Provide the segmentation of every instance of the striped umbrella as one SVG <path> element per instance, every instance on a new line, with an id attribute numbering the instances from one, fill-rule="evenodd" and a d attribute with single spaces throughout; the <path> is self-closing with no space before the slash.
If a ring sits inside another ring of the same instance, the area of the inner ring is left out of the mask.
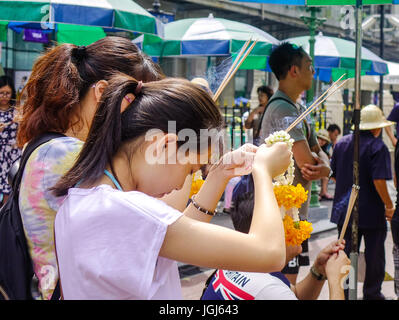
<path id="1" fill-rule="evenodd" d="M 346 73 L 348 77 L 354 77 L 355 69 L 355 42 L 333 37 L 325 36 L 320 33 L 315 38 L 315 45 L 314 60 L 315 68 L 319 70 L 321 74 L 320 79 L 328 82 L 332 79 L 334 81 L 339 78 L 342 74 Z M 362 74 L 366 75 L 384 75 L 388 73 L 387 63 L 378 56 L 366 48 L 362 47 L 361 55 L 362 57 Z M 303 36 L 283 40 L 300 46 L 302 46 L 309 54 L 309 36 Z"/>
<path id="2" fill-rule="evenodd" d="M 64 31 L 69 32 L 82 30 L 82 26 L 106 28 L 123 31 L 131 31 L 149 34 L 156 34 L 161 33 L 160 29 L 162 24 L 158 23 L 157 19 L 136 3 L 130 0 L 53 0 L 49 1 L 41 0 L 31 0 L 27 1 L 21 0 L 2 0 L 0 3 L 0 21 L 35 23 L 45 28 L 57 24 L 58 32 Z"/>
<path id="3" fill-rule="evenodd" d="M 356 5 L 357 0 L 244 0 L 231 0 L 234 1 L 246 2 L 263 3 L 275 4 L 294 5 L 320 6 L 335 5 Z M 369 5 L 373 4 L 377 5 L 386 4 L 399 4 L 399 0 L 362 0 L 363 5 Z"/>
<path id="4" fill-rule="evenodd" d="M 164 41 L 158 41 L 153 37 L 149 40 L 145 40 L 150 37 L 144 37 L 143 49 L 147 54 L 152 55 L 165 57 L 182 56 L 226 56 L 231 55 L 235 57 L 246 41 L 250 39 L 258 41 L 250 55 L 242 64 L 241 69 L 265 69 L 267 62 L 267 57 L 270 53 L 273 45 L 279 44 L 279 41 L 262 30 L 247 24 L 229 20 L 214 17 L 211 15 L 207 18 L 195 18 L 179 20 L 165 25 L 164 34 Z"/>

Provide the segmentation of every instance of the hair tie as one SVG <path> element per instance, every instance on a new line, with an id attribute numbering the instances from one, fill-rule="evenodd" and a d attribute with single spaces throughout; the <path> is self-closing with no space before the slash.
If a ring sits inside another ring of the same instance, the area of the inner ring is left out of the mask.
<path id="1" fill-rule="evenodd" d="M 86 46 L 79 46 L 72 49 L 72 56 L 76 61 L 77 62 L 81 62 L 85 57 L 86 59 L 87 55 Z"/>
<path id="2" fill-rule="evenodd" d="M 140 93 L 142 88 L 143 82 L 141 81 L 139 81 L 137 85 L 134 93 L 136 97 L 139 93 Z"/>

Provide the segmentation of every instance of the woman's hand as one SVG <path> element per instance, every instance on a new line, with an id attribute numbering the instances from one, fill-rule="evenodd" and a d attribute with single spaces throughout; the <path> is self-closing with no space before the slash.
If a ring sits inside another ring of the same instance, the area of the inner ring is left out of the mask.
<path id="1" fill-rule="evenodd" d="M 228 180 L 234 177 L 239 176 L 246 175 L 251 173 L 254 159 L 257 151 L 258 147 L 252 144 L 247 143 L 235 150 L 227 153 L 215 164 L 210 168 L 209 173 L 210 174 L 218 173 Z"/>
<path id="2" fill-rule="evenodd" d="M 339 250 L 338 252 L 331 255 L 328 260 L 326 264 L 325 270 L 328 280 L 332 282 L 337 282 L 341 283 L 342 279 L 348 275 L 349 271 L 350 261 L 349 259 L 343 250 Z"/>
<path id="3" fill-rule="evenodd" d="M 329 245 L 319 252 L 314 263 L 316 270 L 320 273 L 324 275 L 326 275 L 326 269 L 325 271 L 326 264 L 329 259 L 332 255 L 337 253 L 345 248 L 345 240 L 336 240 L 332 242 Z"/>
<path id="4" fill-rule="evenodd" d="M 254 160 L 253 169 L 253 173 L 255 174 L 266 171 L 273 178 L 279 175 L 284 173 L 287 169 L 290 163 L 290 158 L 292 154 L 289 150 L 287 144 L 282 142 L 278 142 L 269 147 L 263 144 L 259 147 Z"/>

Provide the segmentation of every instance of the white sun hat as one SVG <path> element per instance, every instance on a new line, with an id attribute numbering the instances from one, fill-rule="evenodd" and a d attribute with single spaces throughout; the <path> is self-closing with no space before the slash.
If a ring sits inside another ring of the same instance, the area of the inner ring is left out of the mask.
<path id="1" fill-rule="evenodd" d="M 360 130 L 369 130 L 387 127 L 392 125 L 396 123 L 386 120 L 386 119 L 381 109 L 375 105 L 371 104 L 364 107 L 361 111 L 361 116 L 360 127 L 359 125 Z"/>

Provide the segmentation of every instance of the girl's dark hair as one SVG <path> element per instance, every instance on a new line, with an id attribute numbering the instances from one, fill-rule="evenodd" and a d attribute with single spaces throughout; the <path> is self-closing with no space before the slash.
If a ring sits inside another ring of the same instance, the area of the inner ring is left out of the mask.
<path id="1" fill-rule="evenodd" d="M 145 82 L 162 79 L 164 76 L 159 66 L 137 48 L 130 40 L 120 37 L 106 37 L 86 47 L 80 47 L 70 44 L 64 44 L 51 49 L 37 60 L 33 67 L 32 73 L 24 90 L 26 94 L 26 99 L 21 109 L 21 117 L 18 134 L 18 143 L 21 147 L 27 142 L 43 133 L 50 131 L 64 133 L 71 127 L 73 115 L 77 115 L 79 103 L 88 91 L 91 85 L 101 80 L 108 80 L 115 73 L 123 72 Z"/>
<path id="2" fill-rule="evenodd" d="M 122 114 L 121 110 L 121 104 L 125 96 L 130 93 L 135 93 L 138 85 L 138 81 L 122 73 L 111 78 L 102 96 L 102 101 L 98 107 L 87 139 L 74 165 L 67 174 L 62 177 L 53 189 L 56 196 L 63 196 L 79 182 L 94 183 L 104 174 L 104 170 L 108 164 L 112 165 L 112 158 L 124 143 L 142 137 L 153 129 L 161 130 L 162 132 L 169 133 L 169 121 L 175 121 L 177 135 L 181 129 L 190 129 L 195 132 L 198 146 L 204 133 L 200 129 L 220 129 L 223 121 L 221 114 L 209 94 L 198 86 L 184 79 L 170 78 L 143 84 L 139 93 L 135 94 L 136 98 Z M 179 146 L 187 141 L 179 141 Z"/>
<path id="3" fill-rule="evenodd" d="M 278 80 L 283 80 L 286 76 L 290 68 L 294 65 L 301 67 L 302 58 L 306 55 L 306 53 L 303 48 L 295 45 L 288 42 L 284 42 L 276 47 L 272 52 L 269 58 L 269 64 L 271 69 L 275 75 Z"/>
<path id="4" fill-rule="evenodd" d="M 0 88 L 7 86 L 9 86 L 11 89 L 12 93 L 11 98 L 10 98 L 13 105 L 15 105 L 16 99 L 16 92 L 13 80 L 11 77 L 4 75 L 5 76 L 0 76 Z"/>

